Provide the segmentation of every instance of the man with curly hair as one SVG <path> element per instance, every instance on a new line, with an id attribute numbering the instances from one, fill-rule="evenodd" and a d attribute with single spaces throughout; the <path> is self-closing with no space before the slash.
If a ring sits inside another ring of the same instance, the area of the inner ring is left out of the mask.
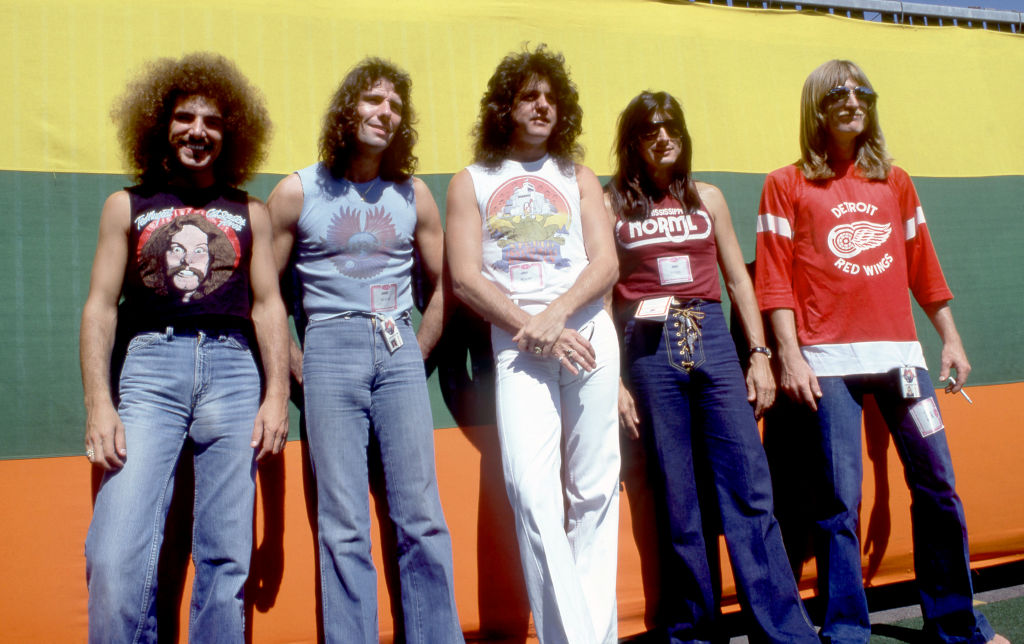
<path id="1" fill-rule="evenodd" d="M 801 159 L 767 175 L 757 223 L 756 288 L 761 309 L 769 314 L 778 342 L 782 390 L 814 414 L 815 475 L 822 475 L 815 518 L 819 593 L 826 605 L 820 639 L 833 644 L 867 644 L 872 630 L 863 584 L 859 521 L 862 479 L 862 407 L 865 395 L 873 396 L 892 435 L 910 488 L 915 569 L 927 641 L 978 644 L 1006 642 L 974 607 L 964 508 L 955 488 L 954 474 L 943 421 L 913 321 L 910 292 L 922 307 L 943 341 L 939 377 L 948 393 L 960 392 L 971 370 L 949 306 L 952 295 L 943 276 L 916 190 L 907 172 L 892 164 L 880 127 L 876 93 L 863 71 L 851 61 L 829 60 L 806 78 L 801 99 Z"/>
<path id="2" fill-rule="evenodd" d="M 199 53 L 151 62 L 113 109 L 123 147 L 139 183 L 109 196 L 103 208 L 89 294 L 82 313 L 80 352 L 87 418 L 85 456 L 104 472 L 86 542 L 90 643 L 156 641 L 156 568 L 177 465 L 185 441 L 194 444 L 195 497 L 193 539 L 194 582 L 191 602 L 190 641 L 243 642 L 245 632 L 243 590 L 250 564 L 257 460 L 283 450 L 288 433 L 287 324 L 272 254 L 270 222 L 264 205 L 236 187 L 252 175 L 263 156 L 270 125 L 260 94 L 231 62 L 214 54 Z M 110 373 L 116 330 L 130 339 L 120 373 Z M 257 344 L 265 377 L 262 400 L 260 371 L 253 357 Z"/>
<path id="3" fill-rule="evenodd" d="M 488 83 L 475 132 L 475 163 L 453 177 L 448 191 L 447 236 L 451 274 L 456 295 L 491 323 L 496 370 L 497 425 L 507 492 L 514 511 L 521 561 L 537 633 L 543 644 L 617 642 L 616 591 L 619 456 L 617 407 L 619 352 L 615 329 L 602 305 L 603 295 L 617 280 L 617 261 L 601 187 L 593 171 L 575 162 L 583 155 L 576 140 L 581 131 L 582 110 L 562 57 L 542 46 L 504 57 Z"/>
<path id="4" fill-rule="evenodd" d="M 324 639 L 328 642 L 378 642 L 377 584 L 371 549 L 368 480 L 370 454 L 379 454 L 389 511 L 396 533 L 405 642 L 446 644 L 463 641 L 454 599 L 451 541 L 441 507 L 435 472 L 433 427 L 423 362 L 440 336 L 443 296 L 439 281 L 443 258 L 443 235 L 438 208 L 427 186 L 412 175 L 417 161 L 412 152 L 416 139 L 409 75 L 389 62 L 368 57 L 350 71 L 330 101 L 320 140 L 320 161 L 281 180 L 268 201 L 274 232 L 274 254 L 281 271 L 292 261 L 301 286 L 303 312 L 308 321 L 304 335 L 304 354 L 293 344 L 292 372 L 303 385 L 309 449 L 316 480 Z M 435 288 L 417 333 L 411 324 L 413 261 L 417 253 Z"/>

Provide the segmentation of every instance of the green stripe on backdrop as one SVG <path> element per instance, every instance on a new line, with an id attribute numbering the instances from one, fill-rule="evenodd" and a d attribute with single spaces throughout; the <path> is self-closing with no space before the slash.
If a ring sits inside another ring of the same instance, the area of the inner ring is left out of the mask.
<path id="1" fill-rule="evenodd" d="M 6 277 L 0 284 L 0 296 L 4 304 L 0 313 L 0 362 L 4 367 L 0 382 L 0 408 L 6 413 L 0 430 L 0 458 L 26 458 L 80 454 L 84 419 L 78 361 L 78 331 L 81 308 L 87 293 L 100 208 L 107 195 L 130 182 L 124 176 L 65 173 L 0 172 L 0 208 L 9 231 L 0 242 L 0 270 Z M 1020 279 L 1020 257 L 1024 242 L 1024 207 L 1018 197 L 1024 193 L 1024 176 L 967 178 L 921 178 L 916 181 L 935 243 L 956 298 L 954 312 L 974 369 L 970 380 L 976 385 L 1022 381 L 1017 357 L 1024 354 L 1024 333 L 1019 322 L 1024 304 L 1024 284 Z M 726 194 L 746 259 L 753 259 L 754 220 L 763 174 L 701 173 L 700 178 L 717 184 Z M 444 405 L 436 375 L 430 381 L 434 427 L 451 427 L 456 424 Z M 937 368 L 940 345 L 926 318 L 920 313 L 916 319 L 930 365 Z M 423 175 L 443 211 L 449 174 Z M 248 187 L 253 194 L 265 198 L 281 176 L 260 174 Z M 298 421 L 293 417 L 293 437 L 297 435 Z"/>

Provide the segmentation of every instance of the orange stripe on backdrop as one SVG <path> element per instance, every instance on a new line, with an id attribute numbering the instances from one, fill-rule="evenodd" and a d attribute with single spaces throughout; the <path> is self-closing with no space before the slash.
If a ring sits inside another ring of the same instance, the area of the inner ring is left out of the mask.
<path id="1" fill-rule="evenodd" d="M 0 534 L 0 622 L 9 641 L 84 641 L 87 623 L 83 544 L 91 510 L 91 471 L 84 458 L 0 461 L 0 489 L 5 490 L 5 522 Z M 477 428 L 440 430 L 435 433 L 441 494 L 455 546 L 456 597 L 466 634 L 496 641 L 525 641 L 528 619 L 515 545 L 493 430 Z M 1019 457 L 1024 451 L 1024 417 L 1019 402 L 1024 392 L 1024 383 L 970 388 L 975 405 L 968 405 L 962 397 L 940 396 L 969 526 L 974 564 L 986 565 L 1024 557 L 1024 509 L 1020 503 L 1006 501 L 1024 496 L 1024 477 L 1019 476 Z M 291 443 L 283 458 L 261 470 L 257 539 L 260 546 L 249 594 L 254 643 L 316 641 L 314 546 L 303 489 L 303 456 L 299 443 Z M 892 444 L 865 457 L 864 527 L 874 550 L 863 560 L 874 586 L 912 577 L 909 500 Z M 650 520 L 641 518 L 635 531 L 631 524 L 630 495 L 623 495 L 618 585 L 621 636 L 644 631 L 645 596 L 636 539 L 650 538 Z M 379 582 L 382 633 L 391 641 L 392 617 L 383 574 Z M 373 522 L 374 558 L 380 568 L 380 529 Z M 180 633 L 187 632 L 187 600 L 179 610 Z M 813 565 L 807 565 L 802 586 L 812 586 Z M 733 586 L 726 567 L 725 592 L 732 598 Z M 882 486 L 873 474 L 876 470 L 889 483 Z"/>

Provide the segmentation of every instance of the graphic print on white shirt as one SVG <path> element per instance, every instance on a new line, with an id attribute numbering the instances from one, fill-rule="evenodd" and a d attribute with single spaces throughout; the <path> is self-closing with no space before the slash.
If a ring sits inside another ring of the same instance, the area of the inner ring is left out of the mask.
<path id="1" fill-rule="evenodd" d="M 571 216 L 566 198 L 551 183 L 536 175 L 513 177 L 504 183 L 493 193 L 486 206 L 485 218 L 490 235 L 502 252 L 501 259 L 491 265 L 497 270 L 508 272 L 515 266 L 520 289 L 525 291 L 527 287 L 543 286 L 534 283 L 533 278 L 542 272 L 528 265 L 544 262 L 559 268 L 568 268 L 571 262 L 563 256 L 561 251 L 568 238 Z"/>

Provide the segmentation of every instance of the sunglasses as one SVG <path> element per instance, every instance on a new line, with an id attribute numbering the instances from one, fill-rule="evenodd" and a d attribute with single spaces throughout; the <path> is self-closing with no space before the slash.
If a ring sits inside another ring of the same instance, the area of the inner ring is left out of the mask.
<path id="1" fill-rule="evenodd" d="M 847 101 L 849 96 L 853 95 L 861 105 L 869 109 L 877 102 L 878 94 L 868 87 L 860 86 L 852 88 L 842 85 L 833 88 L 826 93 L 822 99 L 821 104 L 826 107 L 830 107 Z"/>
<path id="2" fill-rule="evenodd" d="M 648 122 L 640 129 L 639 136 L 643 142 L 652 142 L 657 139 L 662 128 L 663 128 L 670 139 L 680 139 L 682 134 L 681 128 L 674 121 L 659 121 L 657 122 Z"/>

